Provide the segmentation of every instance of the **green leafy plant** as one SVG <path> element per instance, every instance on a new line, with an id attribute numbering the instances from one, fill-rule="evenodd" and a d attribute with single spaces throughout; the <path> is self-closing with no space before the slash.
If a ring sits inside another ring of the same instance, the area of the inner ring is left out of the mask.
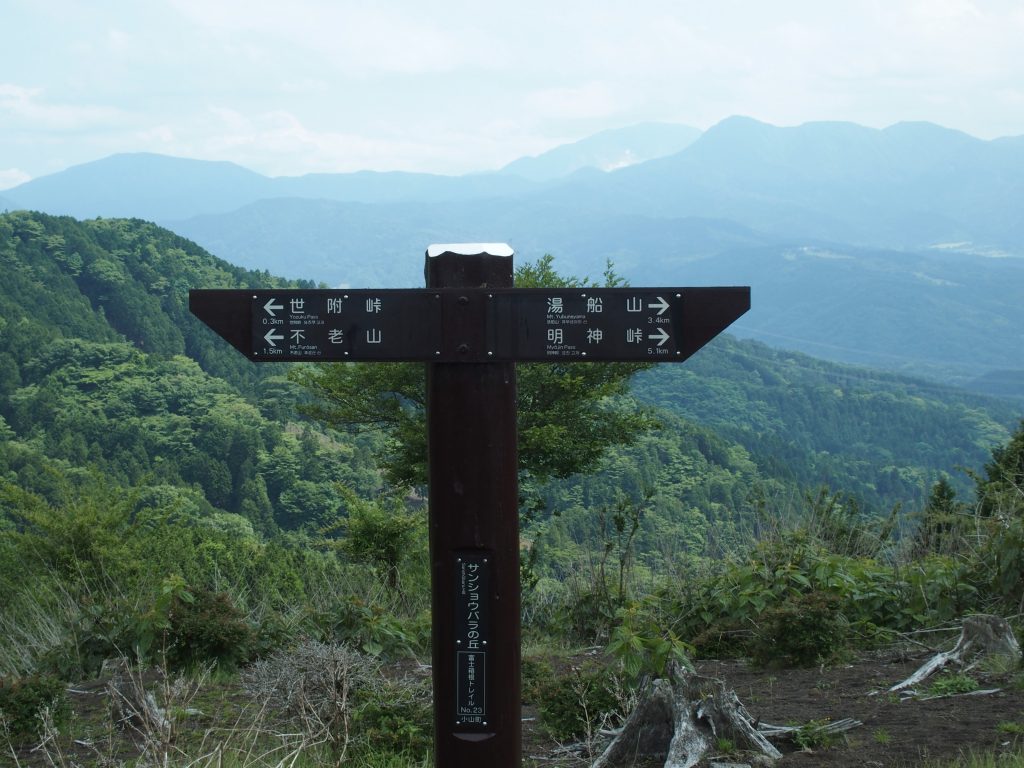
<path id="1" fill-rule="evenodd" d="M 933 696 L 946 696 L 958 694 L 967 693 L 978 690 L 979 686 L 978 682 L 972 677 L 966 674 L 945 674 L 935 679 L 929 687 L 927 692 Z"/>
<path id="2" fill-rule="evenodd" d="M 389 655 L 406 652 L 416 645 L 415 637 L 399 617 L 390 613 L 382 606 L 371 604 L 356 596 L 351 596 L 339 603 L 332 614 L 325 619 L 329 622 L 328 635 L 333 641 L 343 643 L 358 648 L 363 652 L 372 656 Z"/>
<path id="3" fill-rule="evenodd" d="M 186 600 L 180 596 L 172 602 L 169 617 L 167 661 L 173 668 L 180 668 L 213 660 L 223 667 L 233 668 L 248 659 L 255 636 L 244 615 L 233 603 L 226 593 L 204 589 L 195 589 L 192 600 Z"/>
<path id="4" fill-rule="evenodd" d="M 400 575 L 403 562 L 417 546 L 425 546 L 424 536 L 425 522 L 424 516 L 409 509 L 403 496 L 395 494 L 370 501 L 360 498 L 352 489 L 338 485 L 338 490 L 348 510 L 348 515 L 346 519 L 324 529 L 323 533 L 330 533 L 337 529 L 344 529 L 344 536 L 339 546 L 353 561 L 368 564 L 388 590 L 399 593 L 403 590 Z"/>
<path id="5" fill-rule="evenodd" d="M 59 726 L 70 714 L 64 683 L 56 677 L 45 675 L 34 675 L 19 678 L 0 678 L 0 716 L 11 739 L 15 741 L 33 739 L 38 736 L 41 724 L 41 715 L 44 709 L 48 710 L 54 724 Z"/>
<path id="6" fill-rule="evenodd" d="M 634 602 L 617 611 L 617 624 L 613 629 L 607 651 L 619 661 L 628 677 L 636 680 L 642 675 L 662 676 L 668 663 L 673 660 L 688 666 L 688 651 L 693 650 L 672 631 L 653 609 L 653 603 Z"/>
<path id="7" fill-rule="evenodd" d="M 152 608 L 140 617 L 137 624 L 137 650 L 143 658 L 157 659 L 173 670 L 211 661 L 231 669 L 247 659 L 255 640 L 255 633 L 245 620 L 245 616 L 233 604 L 227 594 L 206 589 L 190 589 L 181 576 L 175 575 L 164 580 L 158 592 Z"/>
<path id="8" fill-rule="evenodd" d="M 728 755 L 736 752 L 736 746 L 734 741 L 725 737 L 717 737 L 715 744 L 715 752 L 719 754 Z"/>
<path id="9" fill-rule="evenodd" d="M 797 728 L 792 737 L 795 744 L 802 750 L 808 751 L 826 749 L 832 746 L 836 743 L 837 736 L 824 729 L 829 723 L 828 719 L 810 721 Z"/>

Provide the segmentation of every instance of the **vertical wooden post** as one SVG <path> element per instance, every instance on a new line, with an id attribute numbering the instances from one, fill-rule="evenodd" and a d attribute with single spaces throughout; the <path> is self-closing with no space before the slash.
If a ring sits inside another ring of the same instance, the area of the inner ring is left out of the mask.
<path id="1" fill-rule="evenodd" d="M 432 363 L 427 366 L 427 394 L 430 548 L 432 568 L 432 645 L 435 733 L 435 765 L 439 768 L 519 768 L 521 759 L 520 642 L 520 592 L 515 363 Z M 512 253 L 497 255 L 481 248 L 479 253 L 428 250 L 425 271 L 428 288 L 512 287 Z M 446 331 L 444 355 L 478 354 L 485 349 L 484 320 L 488 298 L 485 294 L 461 295 L 447 291 L 440 296 Z"/>

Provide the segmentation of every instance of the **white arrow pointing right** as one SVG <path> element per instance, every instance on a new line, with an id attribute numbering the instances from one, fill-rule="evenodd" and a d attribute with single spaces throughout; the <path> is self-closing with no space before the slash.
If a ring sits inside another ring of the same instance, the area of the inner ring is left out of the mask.
<path id="1" fill-rule="evenodd" d="M 264 338 L 272 347 L 276 347 L 277 345 L 275 341 L 284 339 L 284 334 L 275 334 L 274 329 L 270 329 Z"/>
<path id="2" fill-rule="evenodd" d="M 657 308 L 658 310 L 657 315 L 662 315 L 670 306 L 669 302 L 659 295 L 657 298 L 657 302 L 648 304 L 648 309 L 653 309 Z"/>
<path id="3" fill-rule="evenodd" d="M 659 328 L 657 334 L 649 334 L 648 338 L 654 340 L 658 340 L 657 346 L 661 346 L 670 339 L 670 336 L 664 328 Z"/>

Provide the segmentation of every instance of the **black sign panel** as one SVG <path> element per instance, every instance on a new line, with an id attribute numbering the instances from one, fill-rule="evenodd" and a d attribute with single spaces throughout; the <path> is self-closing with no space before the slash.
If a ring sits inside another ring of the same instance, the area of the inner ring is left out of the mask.
<path id="1" fill-rule="evenodd" d="M 494 295 L 493 327 L 499 331 L 493 335 L 494 358 L 556 362 L 595 360 L 672 360 L 683 355 L 680 340 L 684 331 L 682 314 L 683 294 L 681 289 L 544 289 L 539 291 L 500 292 Z"/>
<path id="2" fill-rule="evenodd" d="M 677 362 L 686 359 L 750 308 L 750 289 L 745 287 L 699 288 L 431 289 L 367 290 L 211 290 L 190 292 L 190 310 L 254 361 L 333 361 L 540 362 L 628 361 Z"/>
<path id="3" fill-rule="evenodd" d="M 419 290 L 395 291 L 381 290 L 253 291 L 251 300 L 252 358 L 260 360 L 398 360 L 421 359 L 437 352 L 441 334 L 438 293 Z"/>
<path id="4" fill-rule="evenodd" d="M 489 643 L 491 639 L 490 602 L 490 583 L 491 557 L 485 553 L 471 551 L 455 553 L 455 642 L 456 670 L 455 725 L 463 729 L 482 729 L 488 726 L 487 692 Z"/>

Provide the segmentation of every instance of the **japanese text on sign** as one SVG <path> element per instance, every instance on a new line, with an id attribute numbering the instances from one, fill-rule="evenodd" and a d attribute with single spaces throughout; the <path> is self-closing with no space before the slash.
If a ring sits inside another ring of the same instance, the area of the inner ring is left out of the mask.
<path id="1" fill-rule="evenodd" d="M 490 638 L 489 607 L 490 556 L 478 552 L 458 553 L 455 560 L 456 591 L 455 609 L 456 699 L 455 723 L 460 726 L 487 727 L 487 664 Z"/>

